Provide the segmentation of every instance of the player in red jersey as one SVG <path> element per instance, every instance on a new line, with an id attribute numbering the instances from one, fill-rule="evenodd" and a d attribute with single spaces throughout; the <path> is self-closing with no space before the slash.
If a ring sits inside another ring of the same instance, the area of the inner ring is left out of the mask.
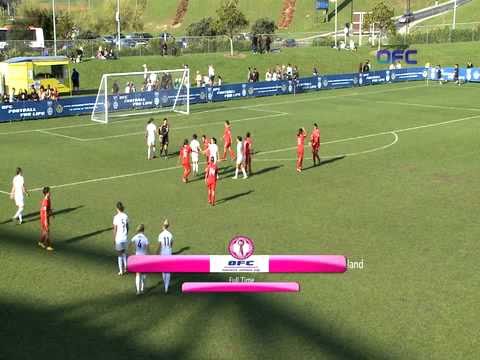
<path id="1" fill-rule="evenodd" d="M 201 142 L 203 147 L 202 152 L 206 157 L 206 162 L 208 163 L 210 159 L 209 153 L 208 150 L 210 141 L 206 135 L 202 135 L 202 142 Z"/>
<path id="2" fill-rule="evenodd" d="M 297 136 L 297 157 L 296 168 L 297 172 L 301 172 L 302 170 L 303 161 L 304 153 L 304 147 L 305 139 L 307 136 L 307 134 L 304 128 L 300 128 L 298 131 Z"/>
<path id="3" fill-rule="evenodd" d="M 252 160 L 253 148 L 253 143 L 252 141 L 250 132 L 247 132 L 244 141 L 244 148 L 243 146 L 244 154 L 244 158 L 245 168 L 249 177 L 252 175 L 252 169 L 251 164 Z"/>
<path id="4" fill-rule="evenodd" d="M 223 154 L 222 161 L 226 160 L 227 153 L 227 149 L 228 150 L 230 154 L 231 160 L 235 160 L 235 155 L 233 150 L 231 146 L 232 144 L 232 139 L 231 126 L 228 120 L 226 121 L 225 122 L 223 140 L 224 138 L 224 150 Z"/>
<path id="5" fill-rule="evenodd" d="M 41 231 L 40 240 L 38 243 L 39 246 L 49 251 L 53 251 L 54 250 L 51 243 L 50 238 L 49 226 L 50 220 L 50 216 L 54 216 L 53 215 L 51 204 L 50 191 L 49 186 L 43 188 L 43 193 L 44 197 L 41 202 L 40 213 L 40 219 Z"/>
<path id="6" fill-rule="evenodd" d="M 188 181 L 188 176 L 190 175 L 191 171 L 190 159 L 190 155 L 192 151 L 191 147 L 190 147 L 188 139 L 185 139 L 183 145 L 180 149 L 179 153 L 179 157 L 182 163 L 183 167 L 183 172 L 182 181 L 185 183 L 189 182 Z"/>
<path id="7" fill-rule="evenodd" d="M 208 203 L 212 205 L 213 207 L 215 204 L 215 194 L 216 186 L 218 175 L 218 170 L 217 166 L 214 161 L 214 158 L 212 157 L 209 162 L 207 167 L 205 171 L 205 182 L 207 186 L 208 192 Z"/>
<path id="8" fill-rule="evenodd" d="M 317 123 L 314 123 L 314 127 L 310 138 L 310 144 L 312 149 L 313 161 L 314 166 L 319 165 L 320 165 L 321 161 L 319 156 L 320 142 L 320 131 L 318 127 Z M 317 165 L 317 161 L 318 159 L 318 163 Z"/>

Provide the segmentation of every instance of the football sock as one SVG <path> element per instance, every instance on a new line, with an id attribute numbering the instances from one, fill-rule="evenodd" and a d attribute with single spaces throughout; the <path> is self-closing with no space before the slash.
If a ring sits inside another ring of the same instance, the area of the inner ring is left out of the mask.
<path id="1" fill-rule="evenodd" d="M 235 177 L 238 177 L 238 166 L 235 171 Z"/>
<path id="2" fill-rule="evenodd" d="M 136 290 L 138 294 L 141 290 L 141 278 L 142 276 L 139 272 L 138 274 L 137 272 L 135 282 L 136 286 Z"/>
<path id="3" fill-rule="evenodd" d="M 150 159 L 151 159 L 151 149 L 152 148 L 148 147 L 147 154 L 147 158 Z"/>
<path id="4" fill-rule="evenodd" d="M 162 275 L 164 283 L 165 292 L 167 292 L 169 287 L 170 279 L 171 274 L 169 273 L 163 273 Z"/>
<path id="5" fill-rule="evenodd" d="M 140 291 L 143 292 L 144 290 L 145 281 L 146 277 L 146 274 L 142 274 L 141 277 L 141 282 Z"/>
<path id="6" fill-rule="evenodd" d="M 245 169 L 245 168 L 242 167 L 242 172 L 244 177 L 246 178 L 247 176 Z"/>
<path id="7" fill-rule="evenodd" d="M 123 273 L 123 261 L 122 256 L 118 256 L 117 258 L 118 264 L 119 272 Z"/>
<path id="8" fill-rule="evenodd" d="M 125 254 L 122 255 L 122 260 L 124 268 L 124 272 L 128 271 L 127 270 L 127 255 Z"/>

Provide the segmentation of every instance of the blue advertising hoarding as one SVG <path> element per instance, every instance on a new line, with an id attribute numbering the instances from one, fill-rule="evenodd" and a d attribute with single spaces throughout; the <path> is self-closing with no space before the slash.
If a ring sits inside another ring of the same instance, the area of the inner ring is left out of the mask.
<path id="1" fill-rule="evenodd" d="M 434 68 L 413 67 L 401 69 L 374 71 L 361 74 L 356 73 L 314 76 L 299 79 L 295 81 L 289 80 L 235 84 L 228 84 L 220 86 L 194 88 L 190 88 L 190 104 L 224 101 L 237 99 L 298 93 L 310 91 L 316 91 L 396 82 L 425 80 L 427 76 L 432 80 L 437 80 L 437 76 Z M 91 114 L 96 100 L 96 96 L 80 96 L 50 101 L 19 101 L 9 104 L 0 104 L 0 122 L 41 119 L 67 116 Z M 138 92 L 130 94 L 110 95 L 108 100 L 109 111 L 140 110 L 172 106 L 178 90 L 172 89 L 149 92 Z M 461 68 L 459 73 L 460 79 L 473 82 L 480 82 L 480 68 L 465 69 Z M 442 79 L 453 81 L 453 68 L 447 67 L 442 69 Z"/>

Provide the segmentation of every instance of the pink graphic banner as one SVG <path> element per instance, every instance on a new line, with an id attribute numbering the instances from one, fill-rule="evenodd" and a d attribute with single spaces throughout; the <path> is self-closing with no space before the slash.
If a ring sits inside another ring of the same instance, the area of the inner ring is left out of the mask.
<path id="1" fill-rule="evenodd" d="M 299 284 L 295 282 L 186 282 L 182 284 L 182 292 L 185 293 L 267 293 L 290 292 L 299 292 L 300 288 Z"/>
<path id="2" fill-rule="evenodd" d="M 339 255 L 278 255 L 262 256 L 262 260 L 268 261 L 267 266 L 263 267 L 259 270 L 258 265 L 258 261 L 254 255 L 246 260 L 237 260 L 232 257 L 225 256 L 205 255 L 183 255 L 167 256 L 155 255 L 135 256 L 128 257 L 128 271 L 132 272 L 153 273 L 165 272 L 178 273 L 199 273 L 222 272 L 251 272 L 250 268 L 256 272 L 281 273 L 344 273 L 347 269 L 347 260 L 345 256 Z M 222 266 L 210 267 L 215 263 L 217 266 L 219 261 L 223 261 L 225 270 L 221 270 Z"/>

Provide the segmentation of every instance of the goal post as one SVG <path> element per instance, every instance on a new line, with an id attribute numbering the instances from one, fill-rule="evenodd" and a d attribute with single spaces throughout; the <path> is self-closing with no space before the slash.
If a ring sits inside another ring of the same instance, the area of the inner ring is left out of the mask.
<path id="1" fill-rule="evenodd" d="M 182 69 L 136 72 L 103 74 L 91 115 L 92 121 L 106 124 L 116 119 L 145 114 L 153 114 L 159 112 L 176 112 L 188 115 L 190 111 L 190 72 L 188 68 Z"/>

